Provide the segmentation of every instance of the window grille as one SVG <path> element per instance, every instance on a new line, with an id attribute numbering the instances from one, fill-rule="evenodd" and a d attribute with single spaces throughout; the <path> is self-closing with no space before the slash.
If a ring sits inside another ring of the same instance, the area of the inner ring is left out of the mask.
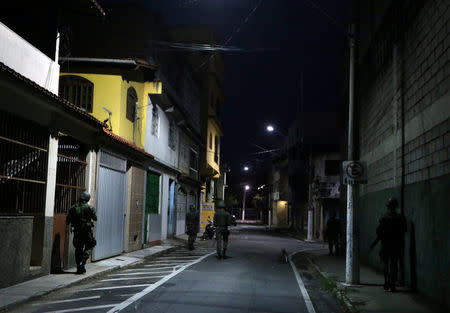
<path id="1" fill-rule="evenodd" d="M 80 108 L 92 114 L 93 106 L 93 90 L 94 86 L 92 82 L 82 77 L 71 75 L 61 76 L 59 84 L 59 96 L 65 99 Z"/>
<path id="2" fill-rule="evenodd" d="M 189 174 L 192 178 L 197 179 L 198 177 L 198 152 L 191 148 L 189 150 Z"/>
<path id="3" fill-rule="evenodd" d="M 153 105 L 152 110 L 152 119 L 151 132 L 154 136 L 158 137 L 159 124 L 159 120 L 158 109 L 156 105 Z"/>
<path id="4" fill-rule="evenodd" d="M 168 145 L 170 148 L 171 149 L 175 151 L 176 149 L 176 129 L 175 122 L 172 120 L 170 121 L 169 130 Z"/>
<path id="5" fill-rule="evenodd" d="M 214 159 L 215 163 L 218 163 L 219 161 L 219 138 L 216 134 L 214 142 Z"/>
<path id="6" fill-rule="evenodd" d="M 126 113 L 126 117 L 129 121 L 133 122 L 135 121 L 135 117 L 136 111 L 135 113 L 136 108 L 136 104 L 138 101 L 137 93 L 133 87 L 129 87 L 127 91 L 127 102 Z"/>
<path id="7" fill-rule="evenodd" d="M 47 167 L 49 134 L 46 129 L 37 125 L 32 122 L 18 118 L 5 112 L 0 111 L 0 204 L 0 215 L 5 214 L 23 214 L 44 215 L 45 209 L 45 200 L 47 177 Z"/>

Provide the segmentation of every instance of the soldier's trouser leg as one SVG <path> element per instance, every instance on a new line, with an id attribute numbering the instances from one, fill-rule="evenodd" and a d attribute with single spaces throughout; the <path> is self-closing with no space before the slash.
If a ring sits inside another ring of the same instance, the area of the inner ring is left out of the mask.
<path id="1" fill-rule="evenodd" d="M 398 263 L 399 259 L 398 256 L 395 255 L 390 257 L 389 268 L 389 278 L 390 286 L 391 291 L 394 291 L 397 280 L 398 268 Z"/>
<path id="2" fill-rule="evenodd" d="M 328 240 L 329 251 L 329 255 L 332 255 L 333 253 L 333 241 L 330 237 Z"/>
<path id="3" fill-rule="evenodd" d="M 223 236 L 223 248 L 222 252 L 223 250 L 222 255 L 225 259 L 226 257 L 226 252 L 228 245 L 228 234 L 224 235 Z"/>
<path id="4" fill-rule="evenodd" d="M 217 245 L 217 255 L 220 256 L 222 255 L 223 243 L 223 234 L 222 232 L 218 232 L 216 233 Z"/>
<path id="5" fill-rule="evenodd" d="M 194 249 L 194 245 L 196 234 L 189 234 L 188 241 L 188 245 L 189 249 L 192 249 L 190 250 Z"/>

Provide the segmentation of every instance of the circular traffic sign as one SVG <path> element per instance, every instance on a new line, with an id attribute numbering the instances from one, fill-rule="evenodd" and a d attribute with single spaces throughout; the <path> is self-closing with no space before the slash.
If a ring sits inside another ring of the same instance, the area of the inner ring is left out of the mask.
<path id="1" fill-rule="evenodd" d="M 364 168 L 361 163 L 356 162 L 352 162 L 346 165 L 346 173 L 349 178 L 353 179 L 357 179 L 363 176 L 364 172 Z"/>

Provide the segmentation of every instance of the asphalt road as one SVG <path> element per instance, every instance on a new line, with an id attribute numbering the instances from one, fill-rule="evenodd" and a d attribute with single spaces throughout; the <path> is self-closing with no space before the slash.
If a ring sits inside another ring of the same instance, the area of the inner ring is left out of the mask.
<path id="1" fill-rule="evenodd" d="M 191 252 L 181 247 L 174 251 L 136 266 L 111 273 L 51 294 L 17 308 L 14 312 L 54 313 L 77 312 L 128 312 L 213 313 L 253 312 L 282 313 L 286 312 L 321 313 L 341 312 L 334 299 L 325 291 L 321 290 L 316 277 L 301 258 L 295 258 L 299 274 L 297 279 L 291 264 L 281 262 L 281 248 L 286 249 L 288 253 L 316 248 L 320 246 L 266 231 L 264 227 L 250 226 L 238 226 L 232 229 L 228 252 L 230 259 L 219 260 L 214 257 L 214 240 L 201 242 L 196 250 Z"/>

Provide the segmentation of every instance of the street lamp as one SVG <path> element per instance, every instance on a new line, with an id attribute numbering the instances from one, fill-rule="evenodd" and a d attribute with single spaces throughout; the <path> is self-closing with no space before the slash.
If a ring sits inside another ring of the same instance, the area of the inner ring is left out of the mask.
<path id="1" fill-rule="evenodd" d="M 250 188 L 250 186 L 249 185 L 245 185 L 244 190 L 243 200 L 242 213 L 242 221 L 246 220 L 245 219 L 245 205 L 246 193 Z"/>
<path id="2" fill-rule="evenodd" d="M 244 168 L 244 171 L 248 172 L 249 171 L 249 167 L 248 166 L 244 166 L 243 170 Z"/>
<path id="3" fill-rule="evenodd" d="M 268 125 L 266 128 L 267 131 L 269 132 L 273 132 L 274 131 L 274 127 L 272 125 Z"/>

